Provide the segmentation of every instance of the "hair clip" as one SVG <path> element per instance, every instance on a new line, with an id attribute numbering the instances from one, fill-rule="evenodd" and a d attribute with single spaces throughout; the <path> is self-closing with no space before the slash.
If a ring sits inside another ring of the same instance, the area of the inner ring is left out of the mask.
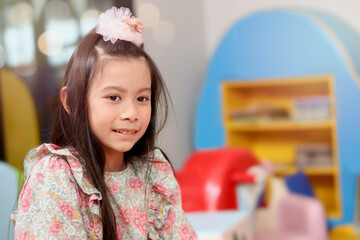
<path id="1" fill-rule="evenodd" d="M 113 6 L 112 8 L 100 14 L 98 24 L 96 28 L 96 33 L 97 33 L 103 36 L 104 41 L 110 41 L 114 44 L 118 39 L 123 40 L 131 42 L 138 46 L 139 46 L 143 43 L 142 32 L 144 26 L 140 24 L 140 19 L 133 17 L 130 9 L 122 7 L 119 9 Z"/>

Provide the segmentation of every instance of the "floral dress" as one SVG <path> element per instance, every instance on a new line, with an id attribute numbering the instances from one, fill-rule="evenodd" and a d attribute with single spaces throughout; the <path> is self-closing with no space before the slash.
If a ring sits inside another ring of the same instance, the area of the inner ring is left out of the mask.
<path id="1" fill-rule="evenodd" d="M 99 206 L 99 202 L 102 198 L 101 194 L 93 185 L 79 155 L 74 148 L 61 148 L 52 144 L 43 144 L 29 152 L 24 162 L 25 174 L 25 182 L 19 198 L 18 208 L 11 217 L 15 225 L 15 239 L 59 239 L 63 240 L 74 239 L 102 239 L 102 221 Z M 170 165 L 159 149 L 154 151 L 153 158 L 145 157 L 134 159 L 127 164 L 127 168 L 120 172 L 106 172 L 104 177 L 110 192 L 111 204 L 116 218 L 118 239 L 197 239 L 196 234 L 185 216 L 181 206 L 181 196 L 179 187 Z"/>

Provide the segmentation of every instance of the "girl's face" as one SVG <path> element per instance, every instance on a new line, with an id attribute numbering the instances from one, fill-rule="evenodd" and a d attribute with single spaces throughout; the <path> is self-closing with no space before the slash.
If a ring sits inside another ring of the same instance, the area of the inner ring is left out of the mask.
<path id="1" fill-rule="evenodd" d="M 149 67 L 144 57 L 128 60 L 120 59 L 110 59 L 104 66 L 106 67 L 96 75 L 90 85 L 88 97 L 88 108 L 90 126 L 93 132 L 102 145 L 106 156 L 115 156 L 130 150 L 134 145 L 144 134 L 149 124 L 151 116 L 151 76 Z"/>

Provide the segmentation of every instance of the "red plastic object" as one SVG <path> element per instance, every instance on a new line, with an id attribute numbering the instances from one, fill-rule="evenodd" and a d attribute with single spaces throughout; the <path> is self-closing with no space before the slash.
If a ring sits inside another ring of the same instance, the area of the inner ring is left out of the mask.
<path id="1" fill-rule="evenodd" d="M 181 171 L 176 172 L 177 179 L 181 188 L 183 208 L 185 212 L 222 210 L 231 209 L 237 209 L 235 187 L 238 182 L 254 182 L 254 177 L 246 174 L 246 170 L 251 166 L 259 164 L 258 160 L 248 151 L 244 149 L 234 148 L 222 148 L 220 149 L 196 151 L 190 155 Z"/>

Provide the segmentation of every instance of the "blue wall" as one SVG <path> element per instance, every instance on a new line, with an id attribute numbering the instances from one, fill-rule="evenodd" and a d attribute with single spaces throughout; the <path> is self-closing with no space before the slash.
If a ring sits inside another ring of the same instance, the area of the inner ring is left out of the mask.
<path id="1" fill-rule="evenodd" d="M 254 81 L 258 79 L 305 76 L 324 74 L 333 74 L 335 81 L 335 92 L 340 166 L 343 207 L 343 218 L 335 220 L 330 220 L 330 226 L 351 222 L 353 218 L 356 176 L 360 171 L 360 108 L 358 104 L 360 100 L 360 85 L 357 74 L 360 70 L 360 38 L 353 29 L 337 18 L 325 13 L 303 9 L 299 10 L 291 10 L 281 9 L 256 13 L 235 23 L 219 45 L 208 67 L 206 78 L 198 103 L 196 114 L 194 143 L 196 149 L 216 148 L 224 146 L 224 131 L 222 119 L 220 83 L 225 80 L 238 80 Z"/>

